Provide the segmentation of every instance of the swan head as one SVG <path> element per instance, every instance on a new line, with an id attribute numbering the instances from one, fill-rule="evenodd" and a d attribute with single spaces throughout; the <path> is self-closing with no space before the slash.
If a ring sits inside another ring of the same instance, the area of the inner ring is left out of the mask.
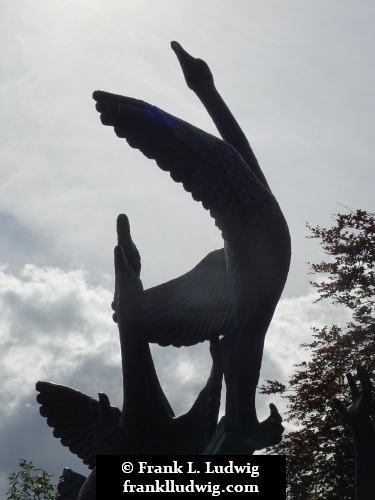
<path id="1" fill-rule="evenodd" d="M 200 90 L 204 86 L 208 84 L 213 85 L 214 81 L 213 76 L 206 62 L 199 58 L 195 58 L 185 51 L 179 43 L 172 40 L 171 45 L 172 49 L 175 53 L 181 66 L 187 85 L 190 89 L 196 92 Z"/>

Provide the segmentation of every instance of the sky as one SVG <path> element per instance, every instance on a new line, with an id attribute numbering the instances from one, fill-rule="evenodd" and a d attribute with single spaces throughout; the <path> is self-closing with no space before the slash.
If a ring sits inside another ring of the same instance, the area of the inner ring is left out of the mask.
<path id="1" fill-rule="evenodd" d="M 288 281 L 266 338 L 261 378 L 287 381 L 297 363 L 307 355 L 298 345 L 311 339 L 311 327 L 343 321 L 345 313 L 323 303 L 315 304 L 308 264 L 325 258 L 317 241 L 309 239 L 306 224 L 330 227 L 333 214 L 361 208 L 373 212 L 375 72 L 373 66 L 375 4 L 371 1 L 327 0 L 215 0 L 70 0 L 51 2 L 47 0 L 0 1 L 1 103 L 0 274 L 0 497 L 4 497 L 8 474 L 17 470 L 18 459 L 25 458 L 54 474 L 56 480 L 65 465 L 87 475 L 87 468 L 54 438 L 36 403 L 35 383 L 42 379 L 70 386 L 92 396 L 105 391 L 113 404 L 121 407 L 121 368 L 117 326 L 112 322 L 110 305 L 113 294 L 113 248 L 116 243 L 115 224 L 118 213 L 129 215 L 133 238 L 142 256 L 142 280 L 145 288 L 165 282 L 193 268 L 209 251 L 223 246 L 221 236 L 209 214 L 151 161 L 116 137 L 112 129 L 102 126 L 91 95 L 98 89 L 142 99 L 211 133 L 218 134 L 201 103 L 187 87 L 169 42 L 177 39 L 189 53 L 206 61 L 213 72 L 216 86 L 246 134 L 289 225 L 292 239 L 292 262 Z M 151 347 L 159 378 L 176 414 L 185 413 L 205 383 L 211 366 L 207 343 L 188 349 Z M 257 406 L 260 419 L 267 418 L 270 396 L 259 396 Z"/>

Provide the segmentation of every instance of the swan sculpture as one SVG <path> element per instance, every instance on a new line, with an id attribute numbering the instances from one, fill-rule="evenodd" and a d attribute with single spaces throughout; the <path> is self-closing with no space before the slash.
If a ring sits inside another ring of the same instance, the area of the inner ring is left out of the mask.
<path id="1" fill-rule="evenodd" d="M 118 245 L 115 249 L 115 298 L 113 306 L 120 336 L 123 378 L 123 406 L 121 410 L 111 405 L 106 394 L 100 392 L 97 400 L 66 386 L 40 381 L 36 383 L 37 400 L 40 404 L 40 414 L 47 418 L 48 425 L 54 428 L 53 434 L 92 470 L 86 482 L 82 485 L 82 476 L 65 469 L 59 488 L 61 500 L 70 498 L 66 492 L 80 490 L 79 498 L 95 498 L 96 454 L 149 455 L 196 455 L 203 454 L 215 431 L 219 414 L 222 382 L 222 370 L 218 338 L 212 338 L 210 344 L 213 366 L 207 382 L 189 411 L 180 417 L 176 417 L 160 385 L 153 362 L 148 342 L 145 335 L 142 309 L 143 287 L 139 277 L 141 268 L 139 252 L 131 239 L 129 221 L 125 215 L 119 215 L 117 222 Z"/>
<path id="2" fill-rule="evenodd" d="M 182 183 L 184 188 L 210 212 L 224 239 L 224 249 L 211 252 L 192 270 L 179 278 L 145 291 L 143 298 L 143 314 L 146 338 L 161 345 L 191 345 L 210 338 L 214 335 L 222 335 L 220 346 L 227 392 L 225 418 L 220 427 L 220 453 L 249 453 L 281 439 L 280 418 L 275 407 L 271 407 L 271 415 L 262 425 L 258 422 L 255 405 L 255 395 L 261 366 L 265 336 L 285 284 L 289 268 L 291 251 L 289 230 L 280 208 L 241 129 L 216 89 L 212 74 L 205 62 L 192 57 L 176 42 L 172 42 L 172 47 L 178 58 L 188 85 L 200 99 L 211 116 L 223 139 L 218 138 L 141 100 L 95 90 L 93 97 L 103 125 L 113 126 L 117 136 L 126 139 L 130 146 L 140 150 L 147 158 L 154 159 L 161 169 L 169 172 L 174 181 Z"/>

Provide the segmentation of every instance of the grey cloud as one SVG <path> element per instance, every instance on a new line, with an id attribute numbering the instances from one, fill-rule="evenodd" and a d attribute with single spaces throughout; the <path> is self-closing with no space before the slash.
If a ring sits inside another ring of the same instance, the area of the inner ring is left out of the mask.
<path id="1" fill-rule="evenodd" d="M 28 459 L 58 476 L 62 470 L 62 464 L 84 472 L 84 467 L 61 446 L 57 446 L 44 418 L 39 416 L 36 402 L 35 384 L 37 380 L 47 380 L 69 386 L 96 398 L 99 391 L 106 392 L 112 403 L 122 408 L 122 386 L 121 363 L 117 326 L 112 322 L 109 304 L 112 298 L 112 292 L 90 285 L 85 274 L 80 271 L 65 272 L 56 268 L 39 268 L 28 264 L 17 276 L 4 269 L 0 270 L 0 309 L 4 312 L 0 316 L 0 342 L 1 346 L 0 369 L 3 379 L 0 388 L 0 405 L 2 412 L 0 427 L 0 474 L 5 475 L 15 470 L 19 457 Z M 176 413 L 180 414 L 187 410 L 205 384 L 211 367 L 211 361 L 207 344 L 189 350 L 152 348 L 156 366 L 162 385 Z"/>
<path id="2" fill-rule="evenodd" d="M 134 238 L 142 254 L 144 284 L 148 287 L 185 273 L 211 250 L 223 244 L 209 214 L 156 166 L 101 125 L 90 95 L 97 88 L 141 98 L 216 134 L 207 113 L 187 88 L 168 42 L 177 38 L 194 55 L 205 58 L 214 71 L 216 82 L 248 137 L 287 218 L 292 235 L 293 251 L 291 271 L 285 299 L 281 301 L 266 339 L 262 378 L 287 378 L 304 353 L 297 346 L 311 336 L 309 325 L 317 321 L 330 323 L 342 313 L 322 304 L 311 305 L 306 262 L 321 260 L 321 248 L 306 237 L 305 221 L 329 227 L 332 213 L 344 210 L 336 201 L 355 208 L 373 209 L 374 70 L 371 64 L 375 38 L 372 22 L 375 6 L 372 2 L 347 3 L 318 1 L 297 3 L 293 0 L 237 3 L 216 2 L 214 15 L 211 3 L 194 0 L 147 2 L 128 0 L 84 0 L 80 3 L 13 0 L 2 4 L 1 28 L 2 90 L 0 214 L 0 262 L 9 262 L 9 269 L 0 269 L 0 403 L 1 411 L 0 448 L 0 482 L 5 472 L 15 468 L 18 458 L 42 460 L 37 464 L 59 475 L 62 463 L 76 468 L 74 457 L 53 438 L 34 402 L 34 382 L 40 378 L 69 385 L 93 395 L 103 389 L 117 405 L 121 403 L 119 346 L 116 328 L 110 317 L 113 276 L 112 252 L 115 241 L 115 217 L 122 211 L 129 215 Z M 211 363 L 206 343 L 190 351 L 154 349 L 156 366 L 163 386 L 177 414 L 184 411 L 205 382 Z M 267 416 L 268 398 L 258 397 L 259 416 Z M 89 269 L 89 277 L 76 272 L 67 273 L 72 269 Z M 22 276 L 16 273 L 27 262 L 39 267 L 26 267 Z M 35 409 L 35 424 L 30 418 Z"/>
<path id="3" fill-rule="evenodd" d="M 12 214 L 8 213 L 0 213 L 0 229 L 1 233 L 0 244 L 0 262 L 7 262 L 11 271 L 17 271 L 24 266 L 25 262 L 37 265 L 43 265 L 45 261 L 45 255 L 53 256 L 53 243 L 45 235 L 26 226 Z M 64 259 L 60 259 L 60 261 L 50 262 L 61 267 L 64 263 Z"/>
<path id="4" fill-rule="evenodd" d="M 0 270 L 0 309 L 8 313 L 0 315 L 0 341 L 1 347 L 0 368 L 3 378 L 0 388 L 0 405 L 2 412 L 0 427 L 0 465 L 0 474 L 4 475 L 15 469 L 19 457 L 29 459 L 58 476 L 64 464 L 85 473 L 84 466 L 55 440 L 44 419 L 39 416 L 35 396 L 35 384 L 37 380 L 47 380 L 69 386 L 96 398 L 99 391 L 107 392 L 112 404 L 122 407 L 121 361 L 117 328 L 112 321 L 109 305 L 113 292 L 89 284 L 89 277 L 80 271 L 65 272 L 56 268 L 40 268 L 28 265 L 16 276 L 5 269 Z M 293 370 L 293 364 L 302 360 L 303 353 L 297 346 L 311 337 L 310 325 L 322 326 L 343 318 L 341 309 L 325 304 L 313 304 L 314 294 L 303 297 L 281 300 L 267 336 L 261 380 L 269 378 L 284 381 Z M 188 349 L 152 347 L 157 373 L 168 398 L 177 415 L 187 411 L 205 384 L 211 368 L 208 342 Z M 258 418 L 263 419 L 269 415 L 269 402 L 277 403 L 282 415 L 286 410 L 284 404 L 274 397 L 258 396 Z"/>

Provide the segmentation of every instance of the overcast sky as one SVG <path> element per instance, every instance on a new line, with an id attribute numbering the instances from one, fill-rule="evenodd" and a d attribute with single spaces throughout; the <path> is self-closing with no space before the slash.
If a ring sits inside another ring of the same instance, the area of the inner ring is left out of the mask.
<path id="1" fill-rule="evenodd" d="M 0 497 L 4 496 L 7 474 L 16 471 L 19 457 L 29 460 L 59 477 L 64 465 L 85 473 L 85 467 L 53 437 L 35 402 L 35 381 L 48 380 L 70 386 L 94 396 L 101 390 L 108 394 L 112 403 L 121 406 L 121 377 L 118 332 L 112 321 L 110 305 L 113 289 L 113 247 L 116 241 L 115 222 L 119 212 L 129 215 L 133 237 L 142 255 L 142 279 L 146 288 L 179 276 L 197 264 L 209 251 L 222 246 L 221 236 L 209 214 L 164 172 L 101 124 L 90 94 L 97 89 L 140 98 L 217 135 L 216 130 L 201 103 L 187 87 L 169 41 L 177 40 L 194 56 L 203 58 L 211 67 L 217 87 L 244 130 L 285 215 L 291 231 L 293 251 L 290 276 L 266 340 L 262 377 L 286 380 L 304 354 L 297 346 L 311 337 L 309 326 L 329 324 L 340 316 L 326 304 L 314 305 L 306 261 L 317 262 L 323 257 L 318 243 L 307 239 L 306 221 L 313 225 L 330 226 L 332 214 L 347 211 L 341 205 L 373 211 L 374 159 L 375 74 L 373 62 L 375 43 L 374 23 L 375 7 L 373 0 L 214 0 L 64 0 L 4 0 L 0 1 L 1 103 L 0 263 Z M 153 349 L 160 380 L 177 414 L 186 411 L 205 382 L 211 365 L 206 344 L 190 349 Z M 264 420 L 271 397 L 261 396 L 258 403 L 259 417 Z"/>

